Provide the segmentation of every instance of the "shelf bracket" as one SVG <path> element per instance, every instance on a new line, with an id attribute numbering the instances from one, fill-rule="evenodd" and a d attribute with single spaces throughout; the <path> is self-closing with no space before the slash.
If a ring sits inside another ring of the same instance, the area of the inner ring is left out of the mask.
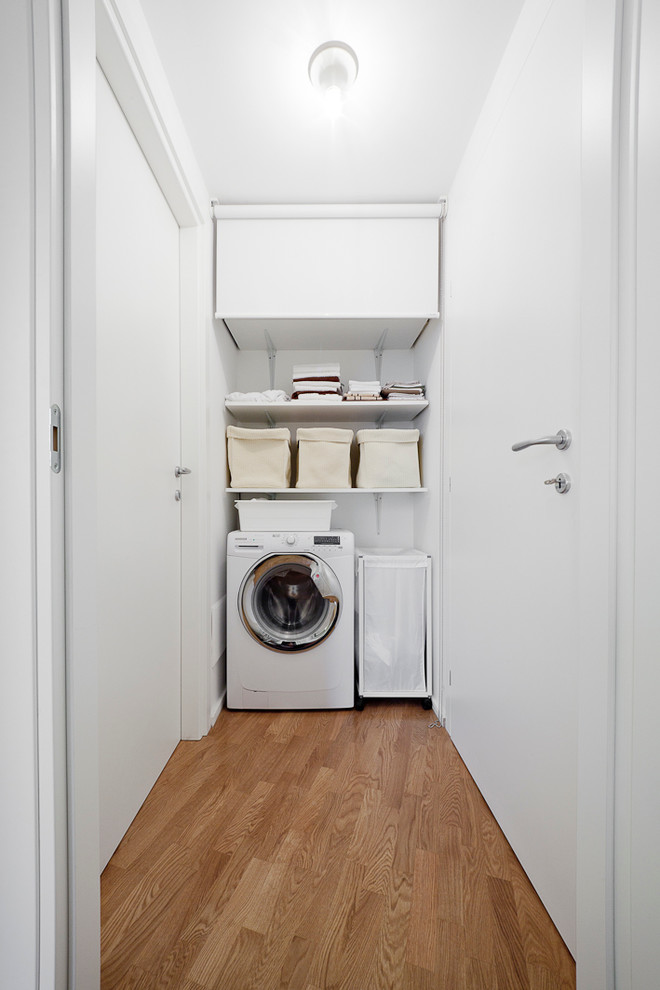
<path id="1" fill-rule="evenodd" d="M 265 412 L 267 423 L 270 428 L 274 428 L 275 426 L 275 422 L 272 417 L 270 413 L 266 410 Z"/>
<path id="2" fill-rule="evenodd" d="M 382 357 L 388 331 L 386 328 L 382 333 L 374 349 L 374 353 L 376 373 L 376 377 L 378 381 L 381 381 L 382 362 Z"/>
<path id="3" fill-rule="evenodd" d="M 275 368 L 277 351 L 267 330 L 264 330 L 266 345 L 268 355 L 270 388 L 272 390 L 274 389 L 275 377 Z"/>
<path id="4" fill-rule="evenodd" d="M 374 501 L 376 516 L 376 527 L 377 535 L 381 534 L 382 503 L 382 494 L 374 491 Z"/>

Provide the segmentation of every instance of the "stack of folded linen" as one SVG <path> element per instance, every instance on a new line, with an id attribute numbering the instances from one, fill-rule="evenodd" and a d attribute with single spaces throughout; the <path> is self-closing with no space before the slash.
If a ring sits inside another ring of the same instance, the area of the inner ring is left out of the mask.
<path id="1" fill-rule="evenodd" d="M 387 383 L 383 388 L 381 393 L 383 397 L 389 401 L 406 401 L 423 398 L 425 395 L 425 386 L 416 380 L 415 382 L 395 382 Z"/>
<path id="2" fill-rule="evenodd" d="M 291 398 L 296 399 L 327 401 L 341 401 L 342 393 L 339 364 L 298 365 L 293 365 L 293 390 Z"/>
<path id="3" fill-rule="evenodd" d="M 370 381 L 349 380 L 349 388 L 344 399 L 353 401 L 360 400 L 377 401 L 381 399 L 381 382 L 376 380 Z"/>
<path id="4" fill-rule="evenodd" d="M 229 393 L 226 397 L 226 401 L 231 402 L 258 403 L 263 404 L 288 401 L 288 396 L 283 390 L 267 390 L 262 392 L 235 392 Z"/>

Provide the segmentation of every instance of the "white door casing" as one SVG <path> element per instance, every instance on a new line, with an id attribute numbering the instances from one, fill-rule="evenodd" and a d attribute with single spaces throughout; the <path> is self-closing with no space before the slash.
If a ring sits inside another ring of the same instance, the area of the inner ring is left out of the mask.
<path id="1" fill-rule="evenodd" d="M 106 863 L 180 739 L 180 582 L 181 560 L 180 504 L 174 493 L 185 488 L 185 478 L 177 479 L 174 470 L 180 459 L 179 362 L 179 228 L 101 70 L 97 71 L 97 433 L 99 556 L 99 703 L 101 866 Z"/>
<path id="2" fill-rule="evenodd" d="M 658 393 L 660 292 L 658 286 L 658 260 L 660 256 L 660 117 L 657 94 L 660 77 L 657 55 L 660 38 L 660 9 L 649 0 L 633 0 L 625 6 L 622 102 L 621 193 L 621 362 L 620 389 L 619 526 L 626 539 L 620 541 L 617 628 L 615 819 L 615 957 L 617 990 L 628 990 L 655 985 L 660 964 L 657 923 L 660 912 L 660 858 L 657 838 L 660 825 L 660 769 L 657 713 L 660 694 L 658 591 L 660 584 L 660 556 L 657 497 L 660 481 L 658 451 Z"/>

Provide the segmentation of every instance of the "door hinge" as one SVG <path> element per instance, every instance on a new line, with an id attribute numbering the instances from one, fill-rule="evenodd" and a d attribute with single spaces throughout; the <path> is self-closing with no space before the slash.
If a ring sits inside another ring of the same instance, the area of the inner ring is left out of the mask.
<path id="1" fill-rule="evenodd" d="M 61 449 L 62 445 L 61 411 L 58 405 L 51 405 L 50 410 L 50 464 L 51 470 L 55 473 L 59 473 L 61 469 L 62 459 Z"/>

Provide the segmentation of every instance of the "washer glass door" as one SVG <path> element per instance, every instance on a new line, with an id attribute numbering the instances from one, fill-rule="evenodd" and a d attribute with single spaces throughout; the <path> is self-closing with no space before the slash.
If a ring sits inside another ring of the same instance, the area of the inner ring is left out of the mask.
<path id="1" fill-rule="evenodd" d="M 239 609 L 244 626 L 251 635 L 266 647 L 275 651 L 288 653 L 312 649 L 327 638 L 334 629 L 340 613 L 341 589 L 336 575 L 324 561 L 311 553 L 294 554 L 274 554 L 261 559 L 246 575 L 239 591 Z"/>

